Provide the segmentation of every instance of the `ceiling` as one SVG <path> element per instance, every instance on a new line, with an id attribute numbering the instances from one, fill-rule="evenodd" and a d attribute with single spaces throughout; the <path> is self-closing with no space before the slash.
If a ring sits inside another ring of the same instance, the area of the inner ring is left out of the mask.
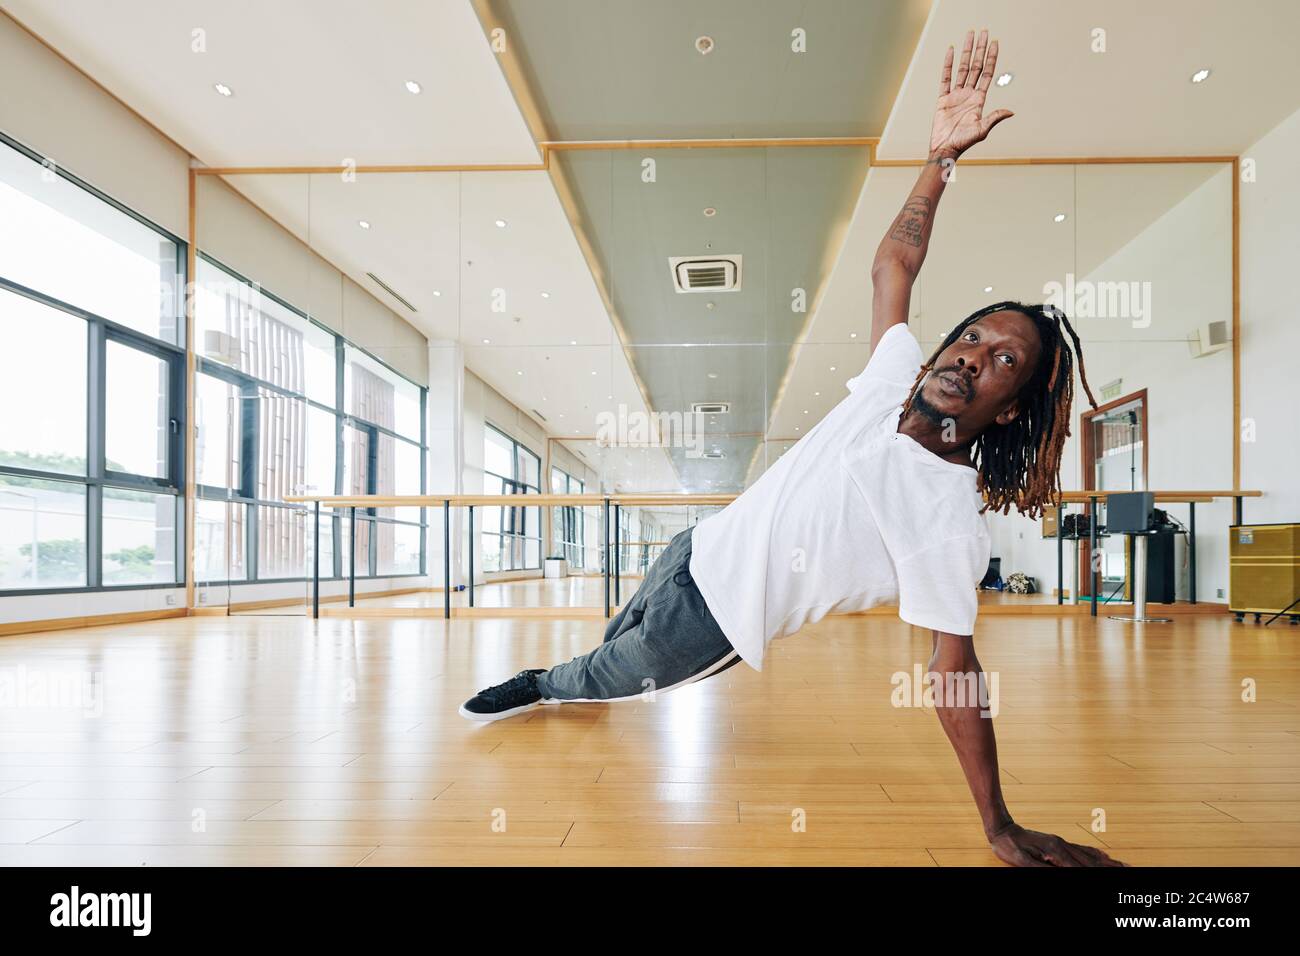
<path id="1" fill-rule="evenodd" d="M 348 157 L 362 164 L 536 163 L 539 155 L 469 4 L 460 0 L 370 0 L 362 4 L 336 0 L 3 0 L 0 6 L 208 166 L 339 165 Z M 424 93 L 412 96 L 403 86 L 408 79 L 421 84 Z M 218 81 L 233 89 L 228 99 L 213 92 Z M 196 52 L 195 30 L 202 30 L 202 52 Z"/>
<path id="2" fill-rule="evenodd" d="M 941 63 L 949 43 L 959 48 L 966 30 L 987 27 L 1000 44 L 998 70 L 1015 76 L 1008 87 L 992 89 L 989 105 L 1015 112 L 987 142 L 970 151 L 972 157 L 1237 155 L 1300 107 L 1300 92 L 1295 83 L 1280 81 L 1294 59 L 1294 38 L 1300 31 L 1300 5 L 1291 0 L 1257 0 L 1248 4 L 1208 0 L 1090 0 L 1086 3 L 1043 2 L 1039 0 L 936 0 L 882 137 L 877 156 L 883 159 L 924 158 Z M 1204 67 L 1212 71 L 1208 82 L 1193 84 L 1190 75 Z M 1105 52 L 1093 52 L 1097 29 L 1103 30 Z"/>
<path id="3" fill-rule="evenodd" d="M 652 4 L 640 0 L 487 0 L 490 15 L 515 41 L 527 84 L 536 96 L 548 138 L 559 140 L 660 139 L 877 136 L 883 128 L 929 9 L 929 0 L 656 0 Z M 701 35 L 715 41 L 710 53 L 702 55 L 695 45 Z"/>
<path id="4" fill-rule="evenodd" d="M 868 163 L 866 147 L 781 148 L 571 152 L 558 157 L 581 208 L 581 228 L 591 241 L 634 367 L 644 382 L 651 407 L 661 412 L 687 414 L 696 402 L 727 402 L 733 411 L 699 421 L 699 431 L 724 458 L 704 458 L 682 443 L 670 449 L 681 482 L 693 490 L 739 490 L 794 347 L 804 329 L 813 299 L 826 280 Z M 669 264 L 670 256 L 740 255 L 740 289 L 714 293 L 677 292 Z M 646 161 L 654 162 L 655 179 L 647 183 L 642 174 Z"/>
<path id="5" fill-rule="evenodd" d="M 0 6 L 207 165 L 461 164 L 538 162 L 534 135 L 562 140 L 879 136 L 879 159 L 910 159 L 923 155 L 942 51 L 969 27 L 990 26 L 1014 80 L 990 99 L 1017 112 L 972 157 L 1214 155 L 1239 153 L 1300 106 L 1300 89 L 1276 79 L 1300 24 L 1300 3 L 1259 0 L 1250 13 L 1216 0 L 1095 0 L 1087 6 L 1019 0 L 607 0 L 438 0 L 431 2 L 136 0 L 0 0 Z M 461 341 L 469 367 L 627 490 L 736 491 L 824 415 L 868 358 L 871 257 L 916 176 L 910 168 L 868 168 L 861 147 L 553 152 L 553 171 L 361 175 L 347 187 L 335 176 L 231 176 L 230 183 L 429 337 Z M 912 311 L 924 346 L 985 300 L 1040 297 L 1044 279 L 1091 271 L 1213 179 L 1208 166 L 1015 166 L 963 171 L 949 188 Z M 699 444 L 726 456 L 700 460 L 691 449 L 602 449 L 582 440 L 618 411 L 675 413 L 703 400 L 731 402 L 732 414 L 706 422 Z M 673 293 L 666 257 L 706 252 L 743 254 L 743 290 L 714 297 Z M 492 52 L 484 26 L 502 25 L 519 73 Z M 414 306 L 413 313 L 365 276 L 379 276 Z M 808 312 L 791 312 L 790 289 L 806 291 Z M 1092 53 L 1093 27 L 1105 26 L 1106 53 Z M 790 49 L 794 29 L 805 30 L 806 53 Z M 655 183 L 641 182 L 644 159 L 655 160 Z M 1211 67 L 1209 83 L 1187 82 L 1193 69 Z M 694 48 L 701 34 L 716 42 L 708 56 Z M 192 50 L 194 29 L 203 28 L 206 51 Z"/>

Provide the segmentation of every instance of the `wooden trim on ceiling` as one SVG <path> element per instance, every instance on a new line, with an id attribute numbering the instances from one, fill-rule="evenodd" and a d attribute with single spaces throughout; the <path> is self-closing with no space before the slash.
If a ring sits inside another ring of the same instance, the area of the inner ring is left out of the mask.
<path id="1" fill-rule="evenodd" d="M 578 141 L 542 141 L 537 144 L 546 151 L 599 151 L 645 149 L 694 149 L 796 147 L 874 147 L 879 141 L 879 137 L 816 137 L 788 138 L 775 137 L 771 138 L 667 139 L 594 140 Z"/>
<path id="2" fill-rule="evenodd" d="M 544 159 L 541 163 L 525 164 L 495 163 L 489 164 L 384 165 L 330 166 L 295 165 L 285 166 L 251 166 L 201 167 L 197 169 L 198 175 L 231 176 L 238 175 L 312 175 L 354 173 L 363 174 L 495 172 L 545 171 L 549 165 Z"/>
<path id="3" fill-rule="evenodd" d="M 977 159 L 958 159 L 957 166 L 1022 166 L 1045 165 L 1112 165 L 1198 163 L 1231 163 L 1237 160 L 1235 156 L 1213 155 L 1209 156 L 1117 156 L 1051 157 L 1018 157 Z M 871 166 L 880 168 L 917 167 L 927 164 L 925 159 L 907 159 L 897 160 L 875 159 L 873 147 Z"/>

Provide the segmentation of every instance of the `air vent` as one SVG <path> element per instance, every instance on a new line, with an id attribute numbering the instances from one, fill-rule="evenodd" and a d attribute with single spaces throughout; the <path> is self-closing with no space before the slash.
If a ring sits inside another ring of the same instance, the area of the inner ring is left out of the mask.
<path id="1" fill-rule="evenodd" d="M 715 447 L 703 453 L 702 457 L 706 459 L 711 459 L 716 460 L 725 459 L 725 453 L 720 449 Z"/>
<path id="2" fill-rule="evenodd" d="M 724 414 L 729 413 L 729 403 L 721 402 L 717 403 L 697 402 L 692 404 L 692 413 L 698 415 L 702 414 L 709 415 Z"/>
<path id="3" fill-rule="evenodd" d="M 546 417 L 539 411 L 535 409 L 532 409 L 531 412 L 535 417 L 544 422 L 547 421 Z"/>
<path id="4" fill-rule="evenodd" d="M 741 277 L 742 255 L 670 257 L 669 264 L 675 289 L 679 294 L 696 292 L 709 293 L 739 291 L 741 287 Z"/>
<path id="5" fill-rule="evenodd" d="M 398 293 L 390 286 L 373 273 L 367 271 L 366 275 L 391 296 L 411 311 L 418 314 L 416 308 L 405 298 Z"/>

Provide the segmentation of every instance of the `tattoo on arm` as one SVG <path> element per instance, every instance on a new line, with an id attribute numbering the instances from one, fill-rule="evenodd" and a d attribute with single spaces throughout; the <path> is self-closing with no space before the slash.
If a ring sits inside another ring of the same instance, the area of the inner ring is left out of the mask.
<path id="1" fill-rule="evenodd" d="M 930 220 L 932 206 L 930 198 L 917 196 L 909 198 L 896 220 L 889 238 L 917 247 L 921 247 L 925 225 Z"/>

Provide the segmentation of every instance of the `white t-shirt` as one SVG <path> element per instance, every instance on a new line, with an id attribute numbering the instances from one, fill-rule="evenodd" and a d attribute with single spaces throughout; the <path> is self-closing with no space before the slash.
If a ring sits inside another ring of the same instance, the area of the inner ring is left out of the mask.
<path id="1" fill-rule="evenodd" d="M 916 626 L 961 635 L 972 634 L 977 612 L 977 585 L 988 569 L 991 543 L 973 468 L 946 461 L 897 431 L 901 409 L 924 360 L 918 341 L 905 323 L 887 329 L 864 370 L 847 384 L 851 393 L 729 506 L 697 523 L 689 571 L 727 638 L 747 663 L 760 671 L 767 644 L 831 613 L 858 611 L 897 600 L 901 619 Z"/>

